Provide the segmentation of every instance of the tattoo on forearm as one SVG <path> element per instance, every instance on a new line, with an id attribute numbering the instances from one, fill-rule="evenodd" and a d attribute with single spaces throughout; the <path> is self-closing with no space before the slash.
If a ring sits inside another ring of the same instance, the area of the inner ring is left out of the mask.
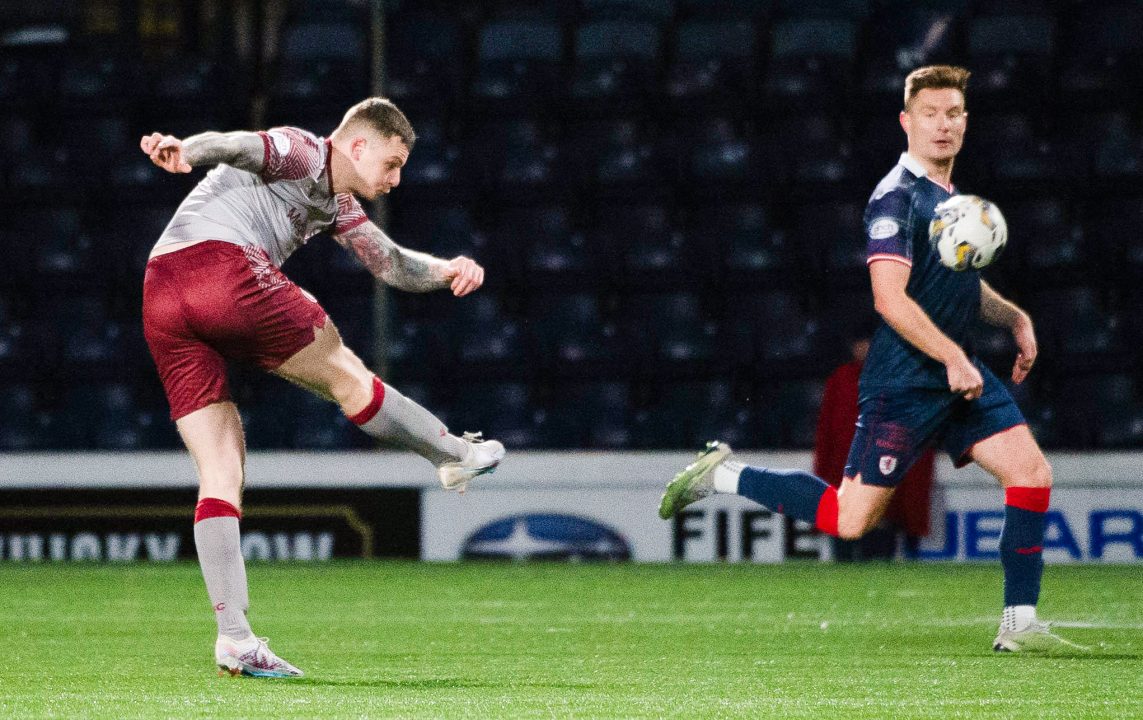
<path id="1" fill-rule="evenodd" d="M 409 292 L 427 292 L 447 287 L 448 283 L 438 269 L 442 261 L 430 255 L 409 250 L 398 245 L 372 223 L 365 223 L 336 238 L 339 243 L 353 251 L 362 263 L 373 275 L 392 287 Z"/>
<path id="2" fill-rule="evenodd" d="M 188 164 L 194 167 L 205 165 L 226 164 L 239 169 L 254 172 L 261 172 L 264 156 L 264 147 L 262 139 L 255 133 L 242 131 L 226 133 L 207 132 L 192 136 L 183 140 L 183 155 Z"/>

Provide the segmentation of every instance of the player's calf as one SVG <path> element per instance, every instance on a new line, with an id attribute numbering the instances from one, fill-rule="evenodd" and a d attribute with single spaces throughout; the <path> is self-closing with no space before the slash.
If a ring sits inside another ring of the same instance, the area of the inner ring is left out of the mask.
<path id="1" fill-rule="evenodd" d="M 438 467 L 446 463 L 463 462 L 469 450 L 464 440 L 449 433 L 446 427 L 436 416 L 389 385 L 374 376 L 372 384 L 372 397 L 365 409 L 348 418 L 372 437 L 401 446 L 422 456 Z"/>

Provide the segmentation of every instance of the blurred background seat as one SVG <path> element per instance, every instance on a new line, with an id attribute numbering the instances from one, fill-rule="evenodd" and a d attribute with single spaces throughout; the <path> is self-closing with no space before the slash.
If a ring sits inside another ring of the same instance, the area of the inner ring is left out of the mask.
<path id="1" fill-rule="evenodd" d="M 0 47 L 0 247 L 14 271 L 0 277 L 0 402 L 20 419 L 3 425 L 3 448 L 178 447 L 139 327 L 140 287 L 148 252 L 200 172 L 175 177 L 156 168 L 136 149 L 139 135 L 157 129 L 174 135 L 291 123 L 325 135 L 376 83 L 407 112 L 419 136 L 399 187 L 374 217 L 399 244 L 445 257 L 469 255 L 487 267 L 487 286 L 471 298 L 393 292 L 379 303 L 373 277 L 325 234 L 314 237 L 285 270 L 322 301 L 351 347 L 440 414 L 525 447 L 675 448 L 719 435 L 743 447 L 805 447 L 820 381 L 839 359 L 847 330 L 873 321 L 861 217 L 868 194 L 906 145 L 897 119 L 905 74 L 921 63 L 954 62 L 970 67 L 970 131 L 957 167 L 957 187 L 996 200 L 1009 221 L 1010 247 L 985 278 L 1032 312 L 1045 353 L 1017 397 L 1047 448 L 1137 447 L 1143 338 L 1143 242 L 1132 229 L 1143 225 L 1143 11 L 1135 1 L 974 3 L 969 0 L 478 0 L 467 4 L 385 3 L 385 44 L 375 46 L 360 2 L 284 3 L 276 25 L 261 27 L 265 48 L 208 15 L 144 28 L 128 23 L 100 35 L 40 8 L 33 41 Z M 255 448 L 369 447 L 331 404 L 239 371 L 236 389 Z M 1006 375 L 1014 350 L 1007 333 L 983 326 L 976 345 L 983 358 Z M 57 389 L 78 377 L 92 387 L 69 395 Z M 384 51 L 384 76 L 371 76 L 371 57 Z M 106 431 L 95 432 L 68 414 L 74 409 Z M 303 428 L 279 421 L 284 411 L 307 419 Z"/>

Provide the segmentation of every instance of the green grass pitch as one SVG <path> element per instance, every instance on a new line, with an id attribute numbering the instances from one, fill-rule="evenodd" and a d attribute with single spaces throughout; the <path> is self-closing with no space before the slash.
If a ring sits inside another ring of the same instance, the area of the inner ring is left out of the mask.
<path id="1" fill-rule="evenodd" d="M 216 677 L 212 661 L 214 623 L 196 566 L 0 566 L 0 718 L 117 718 L 631 717 L 869 718 L 1143 718 L 1143 611 L 1137 567 L 1048 567 L 1041 615 L 1070 624 L 1058 632 L 1094 649 L 1050 656 L 996 655 L 989 650 L 999 613 L 1000 566 L 911 564 L 742 566 L 680 565 L 434 564 L 381 562 L 250 566 L 254 630 L 271 638 L 271 647 L 308 672 L 302 680 Z"/>

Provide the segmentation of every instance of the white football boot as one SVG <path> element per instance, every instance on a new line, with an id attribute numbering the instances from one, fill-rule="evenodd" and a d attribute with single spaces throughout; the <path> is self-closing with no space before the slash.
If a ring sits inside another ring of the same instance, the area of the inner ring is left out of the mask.
<path id="1" fill-rule="evenodd" d="M 456 490 L 460 493 L 464 493 L 469 481 L 481 475 L 494 472 L 505 455 L 505 447 L 497 440 L 483 440 L 481 433 L 464 432 L 461 439 L 467 444 L 467 453 L 463 460 L 440 465 L 437 470 L 441 484 L 447 490 Z"/>
<path id="2" fill-rule="evenodd" d="M 1032 620 L 1022 628 L 1018 630 L 1008 629 L 1001 627 L 993 644 L 993 651 L 998 652 L 1049 652 L 1062 649 L 1070 649 L 1084 651 L 1090 650 L 1090 648 L 1069 641 L 1052 632 L 1049 623 L 1038 620 Z"/>
<path id="3" fill-rule="evenodd" d="M 241 640 L 236 640 L 224 635 L 219 635 L 216 642 L 215 654 L 220 676 L 225 672 L 233 676 L 242 675 L 267 678 L 288 678 L 301 677 L 305 674 L 301 670 L 279 657 L 268 648 L 267 639 L 254 636 Z"/>

